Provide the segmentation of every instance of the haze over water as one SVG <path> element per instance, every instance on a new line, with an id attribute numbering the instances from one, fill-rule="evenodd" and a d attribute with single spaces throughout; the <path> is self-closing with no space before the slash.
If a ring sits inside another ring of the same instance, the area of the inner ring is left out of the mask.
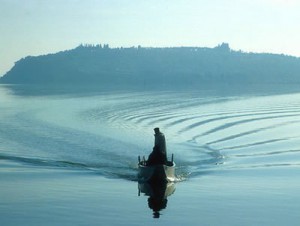
<path id="1" fill-rule="evenodd" d="M 0 139 L 1 185 L 1 193 L 0 218 L 4 225 L 19 225 L 26 218 L 28 225 L 88 225 L 140 225 L 141 221 L 146 225 L 158 224 L 165 225 L 201 224 L 206 225 L 297 225 L 300 219 L 298 212 L 300 205 L 298 192 L 300 187 L 299 179 L 300 149 L 300 114 L 299 109 L 300 93 L 252 92 L 238 92 L 216 89 L 181 91 L 168 90 L 164 91 L 102 91 L 74 94 L 57 92 L 51 95 L 44 91 L 38 95 L 24 92 L 24 87 L 0 85 Z M 165 208 L 161 212 L 160 219 L 152 219 L 152 210 L 148 209 L 147 197 L 138 197 L 137 168 L 137 155 L 149 155 L 153 145 L 153 130 L 156 126 L 160 127 L 167 137 L 168 156 L 174 153 L 178 180 Z M 125 208 L 119 203 L 127 203 Z"/>

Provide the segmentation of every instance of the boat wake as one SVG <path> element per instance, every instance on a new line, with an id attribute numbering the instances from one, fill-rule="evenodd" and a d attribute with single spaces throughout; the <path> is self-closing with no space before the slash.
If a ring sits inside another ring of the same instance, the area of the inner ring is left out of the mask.
<path id="1" fill-rule="evenodd" d="M 222 170 L 251 170 L 259 168 L 291 167 L 300 164 L 299 138 L 300 114 L 299 108 L 300 94 L 295 94 L 260 96 L 244 96 L 208 95 L 197 92 L 127 92 L 122 93 L 106 93 L 89 96 L 44 96 L 22 97 L 10 96 L 11 101 L 4 102 L 0 107 L 0 159 L 40 167 L 62 167 L 66 169 L 86 170 L 111 178 L 119 178 L 137 181 L 137 155 L 148 156 L 153 146 L 153 127 L 160 127 L 166 136 L 168 153 L 175 156 L 177 181 L 181 181 Z"/>

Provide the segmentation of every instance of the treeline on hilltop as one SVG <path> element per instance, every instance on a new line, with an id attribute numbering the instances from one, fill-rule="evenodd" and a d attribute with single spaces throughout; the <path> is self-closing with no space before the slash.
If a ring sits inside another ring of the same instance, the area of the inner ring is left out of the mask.
<path id="1" fill-rule="evenodd" d="M 228 44 L 224 43 L 214 48 L 186 47 L 158 48 L 146 48 L 142 47 L 120 48 L 111 48 L 107 45 L 81 45 L 74 49 L 51 54 L 34 57 L 29 56 L 16 62 L 13 68 L 0 79 L 0 83 L 21 84 L 39 84 L 66 83 L 70 84 L 77 83 L 106 84 L 137 85 L 144 84 L 160 85 L 164 84 L 181 86 L 186 85 L 219 84 L 278 84 L 300 83 L 300 59 L 295 57 L 276 54 L 245 53 L 241 51 L 234 51 L 230 49 Z"/>

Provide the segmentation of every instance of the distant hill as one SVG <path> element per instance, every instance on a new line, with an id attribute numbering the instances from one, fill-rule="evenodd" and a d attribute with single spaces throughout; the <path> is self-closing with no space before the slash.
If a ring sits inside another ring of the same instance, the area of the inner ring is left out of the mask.
<path id="1" fill-rule="evenodd" d="M 269 54 L 245 53 L 241 51 L 234 51 L 230 49 L 228 44 L 224 43 L 214 48 L 184 47 L 162 48 L 145 48 L 141 47 L 123 48 L 111 48 L 107 45 L 81 45 L 74 49 L 51 54 L 34 57 L 29 56 L 16 62 L 13 68 L 0 79 L 0 83 L 17 84 L 81 84 L 134 85 L 177 85 L 179 86 L 190 85 L 196 86 L 206 84 L 291 84 L 300 83 L 300 58 L 290 56 L 274 54 Z"/>

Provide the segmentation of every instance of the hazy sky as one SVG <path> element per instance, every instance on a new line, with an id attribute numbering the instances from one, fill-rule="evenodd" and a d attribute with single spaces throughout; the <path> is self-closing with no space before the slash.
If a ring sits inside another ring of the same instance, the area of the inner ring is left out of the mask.
<path id="1" fill-rule="evenodd" d="M 299 30 L 300 12 L 300 1 L 296 0 L 0 0 L 0 76 L 9 70 L 18 59 L 30 55 L 38 55 L 56 52 L 62 50 L 71 49 L 82 43 L 88 43 L 92 44 L 107 43 L 112 47 L 127 46 L 188 46 L 213 47 L 223 42 L 228 42 L 232 49 L 250 52 L 261 52 L 282 53 L 296 56 L 300 56 L 300 34 Z"/>

